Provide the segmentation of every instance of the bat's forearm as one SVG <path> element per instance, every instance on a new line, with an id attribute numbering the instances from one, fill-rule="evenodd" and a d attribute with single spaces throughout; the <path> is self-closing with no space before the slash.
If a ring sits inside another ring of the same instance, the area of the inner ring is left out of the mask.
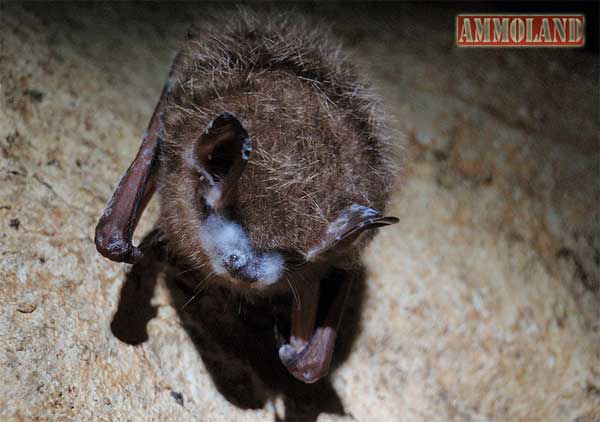
<path id="1" fill-rule="evenodd" d="M 132 244 L 133 232 L 144 209 L 155 191 L 155 178 L 160 142 L 160 113 L 166 100 L 167 88 L 165 87 L 151 119 L 136 157 L 122 178 L 97 225 L 95 233 L 95 242 L 97 250 L 105 257 L 114 261 L 132 263 L 140 259 L 142 255 L 141 250 Z"/>
<path id="2" fill-rule="evenodd" d="M 280 358 L 290 373 L 299 380 L 308 383 L 312 383 L 324 377 L 328 374 L 336 339 L 338 327 L 343 311 L 346 299 L 351 286 L 352 277 L 346 271 L 335 271 L 333 276 L 314 284 L 319 293 L 304 294 L 305 297 L 310 297 L 317 302 L 302 304 L 302 308 L 292 310 L 292 331 L 289 345 L 284 345 L 279 349 Z M 315 329 L 315 320 L 317 316 L 317 305 L 323 310 L 323 320 L 317 320 Z"/>

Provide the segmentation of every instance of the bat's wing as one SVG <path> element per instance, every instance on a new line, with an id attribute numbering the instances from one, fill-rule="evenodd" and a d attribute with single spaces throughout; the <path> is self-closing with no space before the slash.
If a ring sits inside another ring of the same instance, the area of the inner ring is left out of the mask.
<path id="1" fill-rule="evenodd" d="M 296 286 L 301 306 L 292 309 L 292 322 L 290 343 L 281 345 L 279 352 L 280 359 L 292 375 L 303 382 L 312 383 L 327 375 L 332 357 L 338 327 L 346 299 L 354 277 L 350 271 L 335 268 L 322 280 L 307 280 Z M 306 259 L 310 261 L 329 258 L 333 255 L 346 251 L 365 230 L 396 223 L 398 219 L 394 217 L 385 217 L 378 211 L 361 205 L 353 205 L 341 213 L 336 220 L 331 223 L 321 242 L 307 253 Z M 321 320 L 316 319 L 318 315 L 324 315 Z"/>
<path id="2" fill-rule="evenodd" d="M 364 206 L 355 204 L 340 213 L 340 215 L 329 226 L 320 243 L 307 252 L 307 260 L 320 259 L 328 256 L 337 252 L 342 252 L 352 245 L 365 230 L 372 229 L 396 223 L 399 221 L 397 217 L 385 217 L 377 210 Z"/>
<path id="3" fill-rule="evenodd" d="M 108 259 L 118 262 L 132 263 L 140 259 L 142 255 L 141 250 L 132 244 L 132 236 L 139 219 L 145 207 L 155 192 L 155 181 L 160 143 L 160 135 L 161 127 L 160 116 L 166 104 L 173 75 L 172 67 L 167 84 L 163 89 L 161 96 L 151 118 L 137 155 L 121 179 L 97 225 L 95 233 L 95 242 L 97 250 Z"/>
<path id="4" fill-rule="evenodd" d="M 349 271 L 335 269 L 322 281 L 310 280 L 312 286 L 300 289 L 301 306 L 292 308 L 292 330 L 289 344 L 282 344 L 279 350 L 279 355 L 282 362 L 294 377 L 306 383 L 314 383 L 328 374 L 335 344 L 338 327 L 346 299 L 352 283 L 352 276 Z M 316 320 L 317 314 L 317 307 L 320 308 L 318 314 L 325 316 L 320 320 Z"/>

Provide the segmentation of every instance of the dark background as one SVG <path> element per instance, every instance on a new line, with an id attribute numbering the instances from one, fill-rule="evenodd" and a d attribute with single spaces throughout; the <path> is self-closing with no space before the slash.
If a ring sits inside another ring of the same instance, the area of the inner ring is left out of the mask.
<path id="1" fill-rule="evenodd" d="M 154 11 L 159 11 L 166 22 L 172 21 L 172 17 L 185 18 L 189 10 L 198 8 L 233 7 L 238 4 L 251 5 L 261 8 L 271 8 L 288 9 L 292 7 L 319 14 L 328 13 L 338 14 L 341 9 L 348 9 L 369 15 L 378 15 L 393 12 L 415 13 L 430 16 L 433 21 L 441 15 L 464 13 L 521 13 L 525 14 L 538 13 L 581 13 L 585 15 L 586 23 L 586 43 L 583 50 L 598 54 L 599 48 L 599 3 L 595 1 L 582 2 L 546 1 L 529 1 L 525 2 L 515 1 L 480 2 L 387 2 L 383 1 L 367 2 L 354 1 L 308 2 L 274 2 L 250 1 L 248 2 L 204 2 L 193 4 L 191 2 L 118 2 L 120 8 L 128 11 L 130 19 L 137 20 L 139 16 Z M 61 9 L 85 7 L 89 11 L 106 7 L 110 2 L 89 2 L 84 4 L 69 2 L 27 3 L 27 7 L 53 19 L 61 19 Z M 123 23 L 128 19 L 124 16 Z"/>

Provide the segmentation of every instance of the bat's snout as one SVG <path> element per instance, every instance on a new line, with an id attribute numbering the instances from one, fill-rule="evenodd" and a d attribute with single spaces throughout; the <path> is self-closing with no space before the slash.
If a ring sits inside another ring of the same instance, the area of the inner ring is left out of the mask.
<path id="1" fill-rule="evenodd" d="M 256 278 L 250 270 L 247 260 L 240 256 L 236 254 L 230 254 L 223 259 L 223 265 L 231 277 L 236 279 L 250 283 L 256 281 Z"/>

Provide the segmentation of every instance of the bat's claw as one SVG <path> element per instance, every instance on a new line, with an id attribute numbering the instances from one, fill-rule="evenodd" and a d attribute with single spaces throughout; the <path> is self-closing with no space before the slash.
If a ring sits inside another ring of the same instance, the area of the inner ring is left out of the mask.
<path id="1" fill-rule="evenodd" d="M 132 264 L 140 260 L 143 255 L 142 251 L 138 248 L 132 245 L 132 243 L 127 241 L 111 227 L 107 229 L 104 225 L 99 224 L 96 230 L 95 243 L 97 250 L 105 257 L 116 262 L 123 262 Z"/>
<path id="2" fill-rule="evenodd" d="M 333 345 L 327 345 L 322 340 L 327 337 L 329 333 L 324 333 L 321 331 L 327 331 L 327 328 L 320 328 L 315 333 L 309 342 L 302 349 L 298 350 L 289 344 L 282 345 L 279 349 L 279 357 L 283 364 L 294 377 L 303 382 L 308 383 L 313 383 L 326 376 L 329 371 L 331 356 L 330 350 L 326 350 Z"/>
<path id="3" fill-rule="evenodd" d="M 292 364 L 295 359 L 297 359 L 299 352 L 295 349 L 289 344 L 284 344 L 280 346 L 279 351 L 279 356 L 283 364 L 287 367 Z"/>

